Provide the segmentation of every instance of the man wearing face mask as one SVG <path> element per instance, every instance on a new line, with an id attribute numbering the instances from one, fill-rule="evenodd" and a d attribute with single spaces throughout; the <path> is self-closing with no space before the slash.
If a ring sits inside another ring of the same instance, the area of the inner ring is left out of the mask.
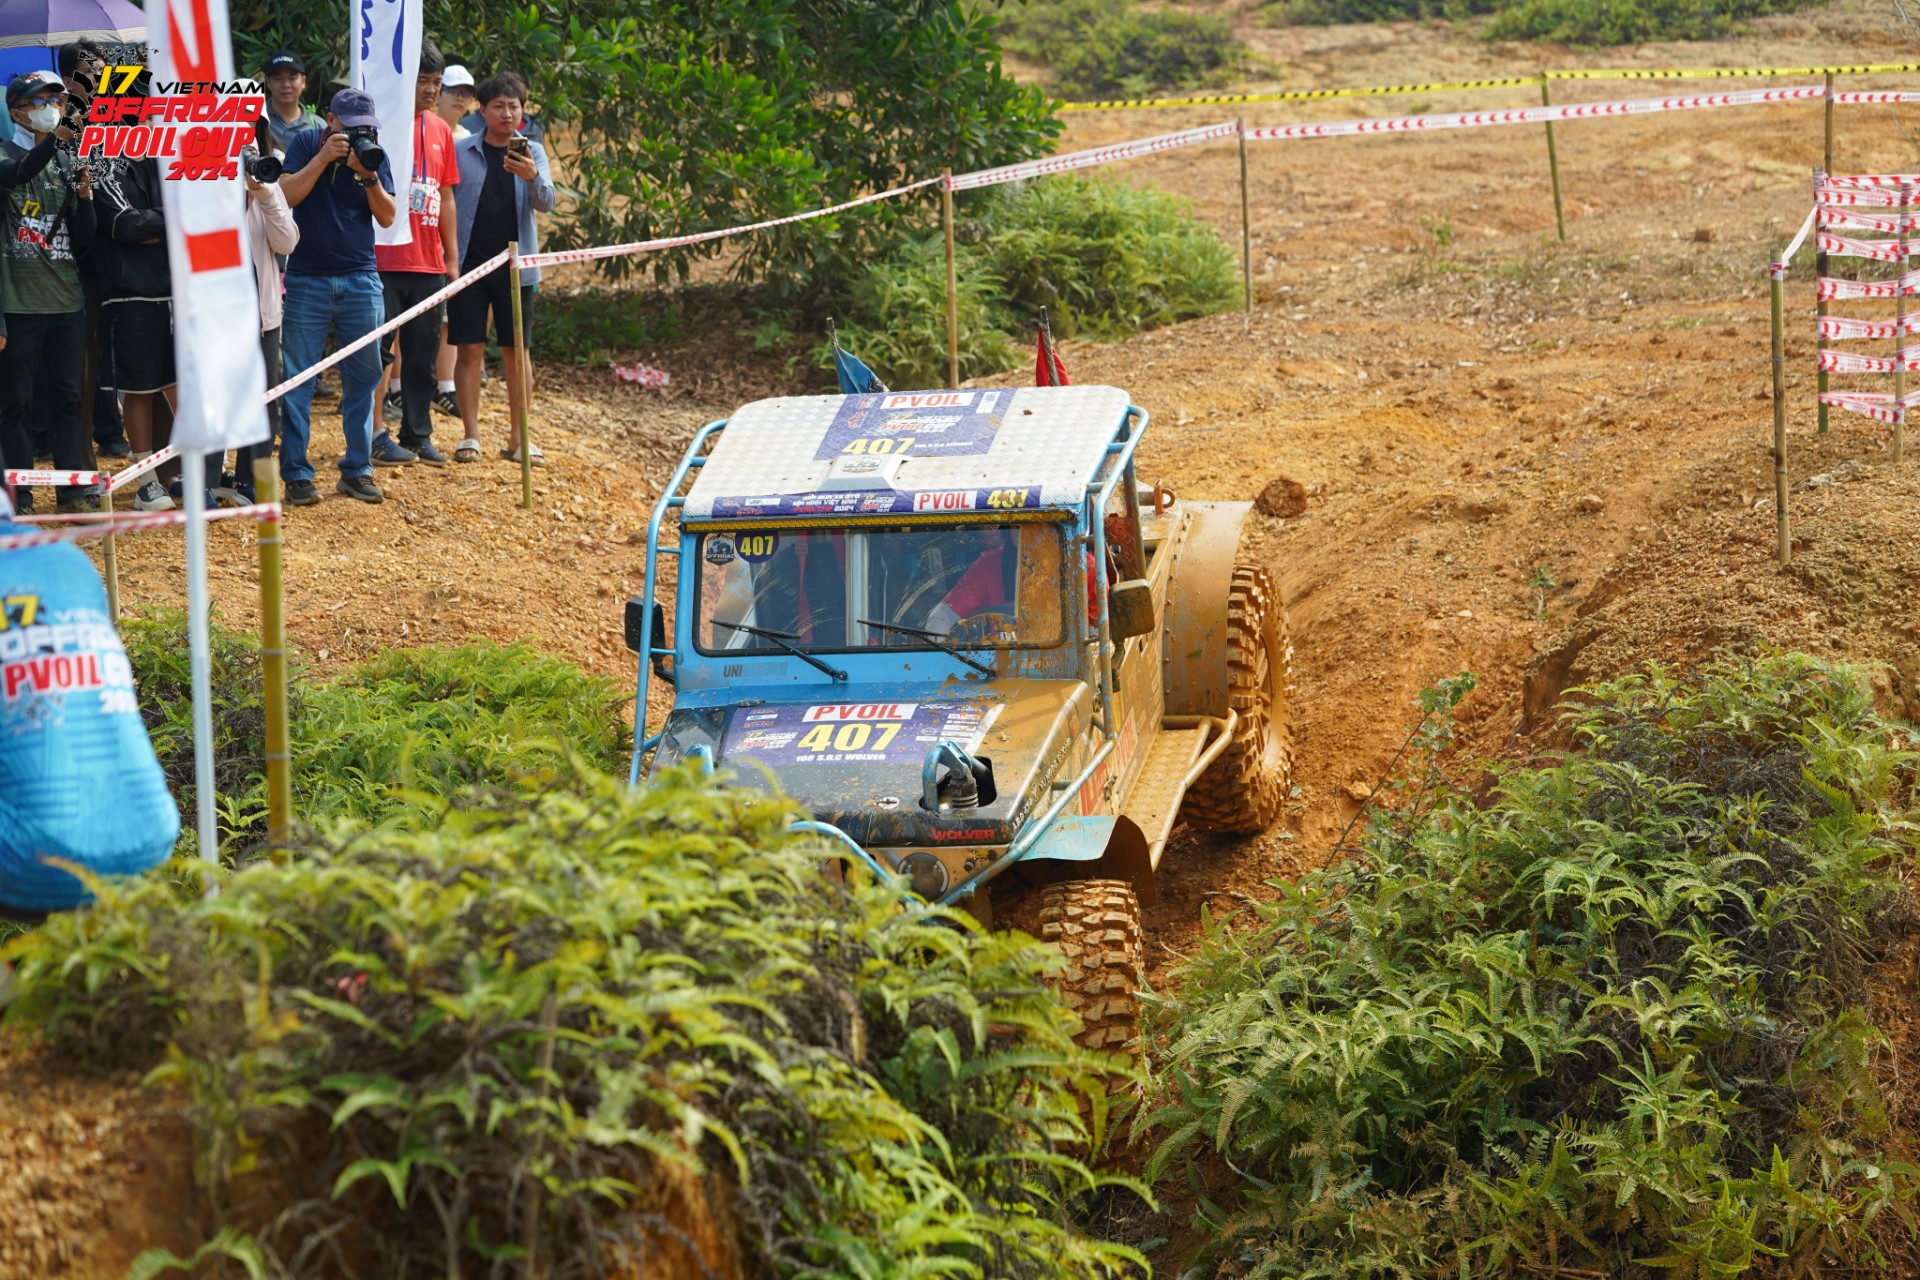
<path id="1" fill-rule="evenodd" d="M 6 102 L 14 127 L 12 137 L 1 144 L 0 185 L 4 190 L 4 223 L 0 223 L 0 298 L 4 298 L 8 341 L 0 356 L 0 453 L 8 467 L 29 468 L 34 464 L 28 432 L 36 379 L 45 380 L 54 463 L 60 470 L 91 470 L 81 414 L 81 389 L 86 338 L 84 298 L 75 255 L 94 239 L 95 218 L 87 169 L 53 147 L 67 97 L 63 82 L 49 70 L 18 76 L 6 88 Z M 99 503 L 80 487 L 61 487 L 58 508 L 65 512 L 97 511 Z M 21 509 L 30 509 L 29 491 L 22 490 Z"/>

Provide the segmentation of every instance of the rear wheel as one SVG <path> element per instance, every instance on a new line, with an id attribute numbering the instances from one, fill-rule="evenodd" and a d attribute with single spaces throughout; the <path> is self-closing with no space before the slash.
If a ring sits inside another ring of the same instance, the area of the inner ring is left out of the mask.
<path id="1" fill-rule="evenodd" d="M 1231 579 L 1227 625 L 1228 706 L 1238 715 L 1229 743 L 1183 798 L 1182 814 L 1203 828 L 1234 833 L 1257 833 L 1280 819 L 1285 810 L 1290 786 L 1293 750 L 1291 722 L 1294 685 L 1291 641 L 1279 592 L 1263 569 L 1240 564 Z"/>
<path id="2" fill-rule="evenodd" d="M 1055 945 L 1067 959 L 1067 967 L 1052 979 L 1067 1004 L 1082 1019 L 1082 1028 L 1075 1038 L 1084 1047 L 1138 1056 L 1141 1012 L 1137 993 L 1144 985 L 1144 952 L 1140 905 L 1133 889 L 1127 881 L 1103 879 L 1065 882 L 1045 888 L 1038 920 L 1040 938 Z"/>

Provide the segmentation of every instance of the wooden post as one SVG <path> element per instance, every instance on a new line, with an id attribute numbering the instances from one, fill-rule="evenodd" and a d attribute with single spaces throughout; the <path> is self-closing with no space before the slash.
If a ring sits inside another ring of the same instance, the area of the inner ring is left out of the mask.
<path id="1" fill-rule="evenodd" d="M 1914 188 L 1909 183 L 1900 186 L 1896 242 L 1901 246 L 1896 291 L 1894 415 L 1891 460 L 1896 464 L 1902 462 L 1905 408 L 1904 399 L 1906 382 L 1904 362 L 1901 356 L 1907 312 L 1907 292 L 1899 282 L 1911 268 L 1911 259 L 1904 254 L 1910 235 L 1908 228 Z"/>
<path id="2" fill-rule="evenodd" d="M 1833 170 L 1834 108 L 1834 75 L 1830 72 L 1825 75 L 1823 172 L 1830 174 Z"/>
<path id="3" fill-rule="evenodd" d="M 112 495 L 107 493 L 102 496 L 106 500 L 109 532 L 105 536 L 102 547 L 103 576 L 107 597 L 110 618 L 117 624 L 120 614 L 117 556 L 113 526 Z"/>
<path id="4" fill-rule="evenodd" d="M 948 358 L 948 386 L 958 388 L 959 381 L 957 339 L 957 286 L 953 200 L 950 170 L 943 173 L 942 190 L 942 211 L 945 247 Z"/>
<path id="5" fill-rule="evenodd" d="M 1553 197 L 1559 241 L 1564 244 L 1566 240 L 1561 182 L 1557 164 L 1557 151 L 1552 121 L 1547 121 L 1545 125 Z M 1542 102 L 1543 106 L 1551 106 L 1549 83 L 1546 73 L 1542 72 L 1539 77 Z"/>
<path id="6" fill-rule="evenodd" d="M 527 411 L 531 395 L 531 364 L 527 355 L 522 313 L 521 282 L 517 240 L 509 244 L 509 273 L 511 320 L 514 343 L 511 353 L 503 352 L 503 357 L 515 360 L 519 370 L 520 406 L 509 405 L 514 417 L 523 488 L 523 509 L 531 510 L 533 504 L 531 455 L 528 434 Z"/>
<path id="7" fill-rule="evenodd" d="M 264 695 L 268 805 L 268 840 L 272 847 L 283 848 L 290 834 L 291 812 L 290 743 L 285 629 L 284 625 L 281 524 L 277 517 L 259 522 L 258 545 L 261 600 L 261 646 Z M 279 501 L 277 464 L 270 456 L 254 460 L 255 499 L 263 505 Z"/>
<path id="8" fill-rule="evenodd" d="M 1786 464 L 1785 399 L 1782 281 L 1777 271 L 1770 282 L 1773 421 L 1773 456 L 1778 542 L 1778 560 L 1784 566 L 1791 561 L 1791 543 L 1787 499 L 1788 492 Z"/>
<path id="9" fill-rule="evenodd" d="M 1826 178 L 1827 170 L 1816 170 L 1814 177 L 1816 248 L 1815 263 L 1816 285 L 1816 316 L 1823 319 L 1828 313 L 1828 303 L 1823 292 L 1818 287 L 1818 281 L 1826 276 L 1829 266 L 1827 253 L 1817 248 L 1819 241 L 1819 197 Z M 1822 362 L 1817 370 L 1817 434 L 1826 435 L 1829 429 L 1829 407 L 1823 398 L 1829 389 L 1829 373 Z M 1828 341 L 1822 330 L 1816 337 L 1817 351 L 1823 353 L 1828 349 Z M 1831 139 L 1831 111 L 1832 103 L 1830 95 L 1827 104 L 1829 114 L 1828 135 Z M 1832 79 L 1829 75 L 1829 93 Z"/>
<path id="10" fill-rule="evenodd" d="M 1241 196 L 1243 254 L 1243 283 L 1245 299 L 1245 310 L 1250 314 L 1253 308 L 1253 290 L 1251 274 L 1250 229 L 1250 206 L 1248 184 L 1247 140 L 1244 119 L 1238 119 L 1236 123 L 1238 132 L 1240 192 Z"/>

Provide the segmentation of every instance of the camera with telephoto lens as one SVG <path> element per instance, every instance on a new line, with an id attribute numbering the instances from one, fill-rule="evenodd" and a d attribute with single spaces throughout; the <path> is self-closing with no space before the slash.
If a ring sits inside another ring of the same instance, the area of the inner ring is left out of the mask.
<path id="1" fill-rule="evenodd" d="M 278 182 L 283 172 L 283 164 L 277 156 L 270 154 L 262 154 L 256 146 L 249 145 L 242 148 L 240 155 L 242 166 L 247 176 L 257 182 L 267 184 Z"/>
<path id="2" fill-rule="evenodd" d="M 344 134 L 353 153 L 357 158 L 361 167 L 371 174 L 377 173 L 386 158 L 384 151 L 377 143 L 377 130 L 374 126 L 346 126 Z"/>

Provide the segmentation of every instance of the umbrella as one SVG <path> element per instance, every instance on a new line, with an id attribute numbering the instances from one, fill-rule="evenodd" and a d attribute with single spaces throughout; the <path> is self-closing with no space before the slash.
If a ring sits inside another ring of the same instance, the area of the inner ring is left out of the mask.
<path id="1" fill-rule="evenodd" d="M 127 0 L 0 0 L 0 48 L 21 47 L 53 47 L 83 39 L 120 43 L 140 42 L 146 39 L 146 17 L 140 6 Z"/>

